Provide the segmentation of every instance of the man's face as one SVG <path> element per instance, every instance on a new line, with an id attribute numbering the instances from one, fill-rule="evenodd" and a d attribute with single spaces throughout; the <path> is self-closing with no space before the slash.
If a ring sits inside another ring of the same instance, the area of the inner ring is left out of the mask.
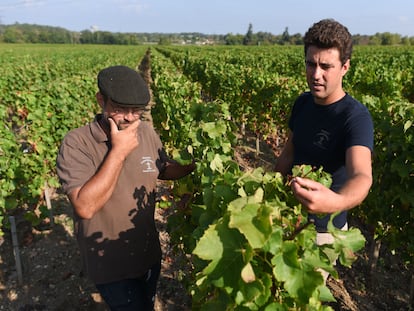
<path id="1" fill-rule="evenodd" d="M 145 109 L 136 107 L 131 108 L 127 108 L 123 107 L 109 99 L 108 99 L 104 106 L 104 114 L 105 118 L 112 118 L 115 122 L 119 130 L 127 128 L 131 123 L 135 122 L 140 119 Z"/>
<path id="2" fill-rule="evenodd" d="M 342 81 L 343 77 L 349 68 L 349 60 L 343 65 L 341 64 L 339 51 L 335 48 L 325 49 L 318 48 L 314 46 L 310 46 L 307 51 L 305 59 L 306 67 L 306 76 L 308 85 L 313 96 L 317 104 L 326 105 L 336 102 L 344 96 L 344 92 L 342 88 Z"/>

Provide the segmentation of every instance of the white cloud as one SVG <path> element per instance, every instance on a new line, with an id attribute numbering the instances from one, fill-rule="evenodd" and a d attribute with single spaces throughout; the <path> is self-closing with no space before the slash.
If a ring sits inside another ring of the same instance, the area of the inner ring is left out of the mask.
<path id="1" fill-rule="evenodd" d="M 145 9 L 147 7 L 142 1 L 136 0 L 115 0 L 116 5 L 123 10 L 136 13 L 142 13 Z"/>
<path id="2" fill-rule="evenodd" d="M 47 1 L 41 0 L 22 0 L 20 1 L 16 1 L 8 3 L 4 3 L 1 5 L 0 6 L 0 10 L 11 9 L 16 9 L 24 7 L 30 7 L 41 6 L 45 5 Z"/>
<path id="3" fill-rule="evenodd" d="M 409 24 L 410 22 L 410 21 L 409 17 L 405 16 L 399 16 L 398 19 L 402 24 Z"/>

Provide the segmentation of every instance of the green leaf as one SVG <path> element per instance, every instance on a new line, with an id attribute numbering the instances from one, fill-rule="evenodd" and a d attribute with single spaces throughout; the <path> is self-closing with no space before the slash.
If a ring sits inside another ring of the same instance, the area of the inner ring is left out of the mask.
<path id="1" fill-rule="evenodd" d="M 220 156 L 221 155 L 215 154 L 214 158 L 211 162 L 210 164 L 210 168 L 214 171 L 217 171 L 222 173 L 224 171 L 224 167 L 223 162 Z"/>
<path id="2" fill-rule="evenodd" d="M 292 169 L 292 174 L 293 176 L 304 177 L 308 176 L 312 170 L 312 166 L 308 165 L 294 165 Z"/>
<path id="3" fill-rule="evenodd" d="M 235 297 L 235 302 L 240 305 L 249 309 L 247 310 L 258 310 L 262 306 L 266 304 L 271 296 L 271 292 L 272 284 L 271 274 L 267 273 L 263 273 L 258 275 L 255 281 L 247 283 L 240 283 L 237 291 Z"/>
<path id="4" fill-rule="evenodd" d="M 277 227 L 273 229 L 273 231 L 263 247 L 263 251 L 269 252 L 274 255 L 278 252 L 282 246 L 283 242 L 283 230 L 281 227 Z"/>
<path id="5" fill-rule="evenodd" d="M 318 287 L 319 294 L 319 298 L 321 301 L 328 302 L 335 302 L 336 300 L 333 295 L 329 289 L 326 285 L 322 285 Z"/>
<path id="6" fill-rule="evenodd" d="M 320 183 L 324 185 L 325 187 L 330 188 L 330 187 L 332 183 L 332 179 L 331 175 L 323 170 L 323 167 L 319 167 L 318 169 L 313 168 L 311 165 L 295 165 L 292 169 L 292 176 L 295 177 L 301 177 L 311 179 Z"/>
<path id="7" fill-rule="evenodd" d="M 404 124 L 404 132 L 406 132 L 412 125 L 412 120 L 407 120 Z"/>
<path id="8" fill-rule="evenodd" d="M 276 303 L 272 303 L 265 308 L 264 311 L 288 311 L 288 307 L 286 305 L 278 303 L 274 302 Z"/>
<path id="9" fill-rule="evenodd" d="M 224 122 L 207 122 L 201 126 L 204 132 L 208 133 L 208 136 L 213 139 L 222 137 L 226 131 L 226 126 Z"/>
<path id="10" fill-rule="evenodd" d="M 269 237 L 272 231 L 270 220 L 270 216 L 272 212 L 272 209 L 259 203 L 263 200 L 263 191 L 260 187 L 256 192 L 254 196 L 240 198 L 233 201 L 229 204 L 228 209 L 230 216 L 229 227 L 238 229 L 246 238 L 250 244 L 252 248 L 262 248 L 264 244 Z"/>
<path id="11" fill-rule="evenodd" d="M 352 228 L 348 230 L 342 230 L 338 229 L 333 226 L 332 222 L 328 222 L 328 230 L 334 237 L 334 241 L 333 246 L 336 252 L 339 253 L 339 259 L 342 265 L 343 265 L 349 268 L 356 259 L 355 252 L 363 248 L 366 241 L 360 230 L 356 228 Z"/>
<path id="12" fill-rule="evenodd" d="M 200 258 L 211 262 L 202 270 L 203 274 L 207 275 L 217 287 L 236 287 L 241 278 L 241 272 L 243 268 L 250 259 L 251 255 L 251 250 L 245 245 L 243 236 L 236 230 L 228 228 L 227 224 L 220 221 L 218 224 L 212 225 L 206 230 L 194 249 L 193 254 L 197 255 Z"/>
<path id="13" fill-rule="evenodd" d="M 273 272 L 277 280 L 284 282 L 284 287 L 288 292 L 290 296 L 298 299 L 301 303 L 306 304 L 319 286 L 323 284 L 323 278 L 320 272 L 316 271 L 312 268 L 302 264 L 301 260 L 299 260 L 297 245 L 292 241 L 286 241 L 283 246 L 280 253 L 275 255 L 272 260 L 273 268 Z"/>
<path id="14" fill-rule="evenodd" d="M 333 258 L 326 255 L 326 251 L 325 247 L 329 247 L 330 245 L 317 246 L 315 243 L 313 248 L 306 248 L 302 256 L 302 261 L 303 265 L 308 267 L 305 269 L 316 269 L 316 268 L 325 270 L 326 271 L 335 277 L 337 277 L 337 272 L 333 264 L 335 262 L 337 255 Z"/>

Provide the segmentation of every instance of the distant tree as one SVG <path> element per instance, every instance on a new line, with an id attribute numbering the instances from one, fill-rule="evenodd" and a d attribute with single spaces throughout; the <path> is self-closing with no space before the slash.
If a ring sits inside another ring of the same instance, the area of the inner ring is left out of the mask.
<path id="1" fill-rule="evenodd" d="M 353 35 L 353 44 L 356 45 L 369 45 L 370 43 L 370 36 L 366 35 L 355 34 L 357 35 Z"/>
<path id="2" fill-rule="evenodd" d="M 3 39 L 5 43 L 24 43 L 25 41 L 25 37 L 24 39 L 22 32 L 16 27 L 12 27 L 12 26 L 6 28 L 3 34 Z"/>
<path id="3" fill-rule="evenodd" d="M 94 38 L 93 33 L 89 30 L 82 30 L 80 34 L 80 43 L 85 44 L 90 44 L 94 43 Z"/>
<path id="4" fill-rule="evenodd" d="M 277 37 L 274 35 L 268 32 L 259 32 L 256 34 L 257 44 L 264 45 L 268 45 L 275 44 L 277 40 Z"/>
<path id="5" fill-rule="evenodd" d="M 79 32 L 72 32 L 60 27 L 56 27 L 16 23 L 12 25 L 2 25 L 0 19 L 0 42 L 11 43 L 48 43 L 87 44 L 106 44 L 129 45 L 136 45 L 142 43 L 177 44 L 198 44 L 202 43 L 234 45 L 259 45 L 286 44 L 303 45 L 303 39 L 301 34 L 290 35 L 287 26 L 282 34 L 276 35 L 266 32 L 262 32 L 254 33 L 252 24 L 250 23 L 246 34 L 209 35 L 195 32 L 181 33 L 117 33 L 97 31 L 92 29 Z M 402 37 L 398 34 L 394 34 L 387 32 L 373 35 L 353 35 L 353 41 L 355 45 L 414 45 L 414 37 Z"/>
<path id="6" fill-rule="evenodd" d="M 395 45 L 400 43 L 401 41 L 401 36 L 398 34 L 394 34 L 387 32 L 381 34 L 381 45 Z"/>
<path id="7" fill-rule="evenodd" d="M 161 45 L 171 45 L 171 40 L 167 37 L 161 36 L 159 39 L 158 44 Z"/>
<path id="8" fill-rule="evenodd" d="M 288 31 L 288 27 L 287 26 L 281 36 L 280 41 L 279 43 L 283 45 L 291 43 L 290 42 L 290 36 Z"/>
<path id="9" fill-rule="evenodd" d="M 303 38 L 301 34 L 300 33 L 296 33 L 296 34 L 290 36 L 290 40 L 291 44 L 298 45 L 302 45 L 303 43 Z"/>
<path id="10" fill-rule="evenodd" d="M 242 45 L 243 43 L 244 36 L 239 34 L 233 35 L 235 34 L 230 33 L 224 36 L 224 43 L 227 45 Z"/>
<path id="11" fill-rule="evenodd" d="M 247 33 L 246 34 L 243 39 L 243 45 L 252 45 L 253 43 L 253 28 L 252 23 L 250 23 L 248 29 Z"/>
<path id="12" fill-rule="evenodd" d="M 4 41 L 3 40 L 3 35 L 5 30 L 5 26 L 1 24 L 1 18 L 0 21 L 0 42 Z"/>
<path id="13" fill-rule="evenodd" d="M 381 37 L 380 33 L 376 33 L 375 35 L 370 37 L 369 44 L 370 45 L 380 45 L 381 43 Z"/>
<path id="14" fill-rule="evenodd" d="M 99 40 L 98 43 L 101 44 L 107 44 L 112 45 L 117 43 L 116 40 L 116 36 L 112 33 L 108 31 L 102 31 L 104 32 L 100 32 Z"/>
<path id="15" fill-rule="evenodd" d="M 404 45 L 412 45 L 414 42 L 414 36 L 411 41 L 413 42 L 410 42 L 410 38 L 407 36 L 405 36 L 401 38 L 401 44 Z"/>

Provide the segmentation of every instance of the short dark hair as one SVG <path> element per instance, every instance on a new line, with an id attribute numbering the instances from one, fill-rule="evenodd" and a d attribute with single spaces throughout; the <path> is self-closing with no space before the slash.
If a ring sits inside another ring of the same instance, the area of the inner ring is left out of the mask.
<path id="1" fill-rule="evenodd" d="M 311 26 L 305 34 L 304 39 L 304 51 L 306 56 L 309 46 L 315 46 L 319 48 L 338 48 L 340 55 L 340 60 L 343 66 L 348 59 L 351 59 L 352 51 L 353 47 L 352 42 L 352 37 L 350 33 L 346 27 L 333 19 L 323 19 L 316 23 Z"/>

